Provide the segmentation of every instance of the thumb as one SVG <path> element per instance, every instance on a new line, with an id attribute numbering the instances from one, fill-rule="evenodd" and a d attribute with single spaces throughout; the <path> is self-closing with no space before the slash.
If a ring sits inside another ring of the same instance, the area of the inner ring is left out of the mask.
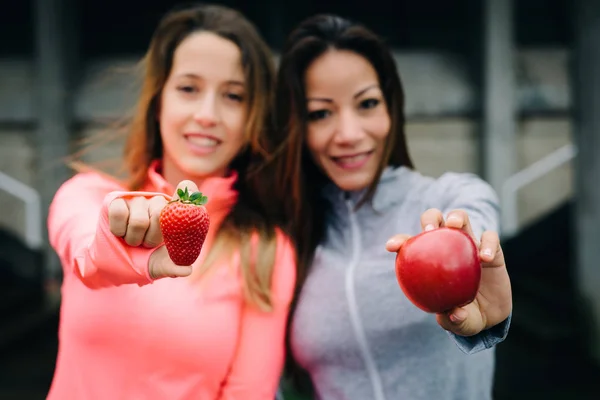
<path id="1" fill-rule="evenodd" d="M 169 256 L 165 245 L 162 245 L 154 250 L 150 257 L 148 266 L 151 279 L 159 279 L 167 277 L 175 278 L 180 277 L 186 277 L 192 274 L 192 266 L 181 266 L 175 265 Z"/>
<path id="2" fill-rule="evenodd" d="M 189 180 L 182 180 L 177 186 L 175 193 L 174 193 L 172 198 L 179 198 L 183 197 L 183 195 L 187 190 L 188 196 L 192 194 L 193 193 L 198 191 L 198 189 L 197 185 L 193 182 Z"/>
<path id="3" fill-rule="evenodd" d="M 485 325 L 481 311 L 475 301 L 465 306 L 456 308 L 446 313 L 440 313 L 436 315 L 437 322 L 444 329 L 461 336 L 472 336 L 478 333 L 483 329 Z"/>
<path id="4" fill-rule="evenodd" d="M 386 250 L 390 252 L 398 252 L 403 244 L 410 238 L 410 235 L 404 234 L 398 234 L 388 239 L 386 243 Z"/>

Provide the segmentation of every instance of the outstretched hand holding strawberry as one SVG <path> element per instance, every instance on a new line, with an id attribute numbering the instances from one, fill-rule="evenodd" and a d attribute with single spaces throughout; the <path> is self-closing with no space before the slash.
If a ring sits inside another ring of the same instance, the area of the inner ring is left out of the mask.
<path id="1" fill-rule="evenodd" d="M 109 204 L 108 212 L 109 226 L 111 231 L 115 236 L 122 237 L 129 246 L 142 246 L 148 248 L 156 248 L 149 260 L 149 268 L 150 276 L 156 279 L 166 277 L 182 277 L 189 276 L 192 272 L 191 264 L 198 258 L 209 228 L 210 221 L 205 206 L 207 198 L 198 192 L 198 188 L 193 182 L 187 180 L 180 182 L 175 193 L 169 202 L 168 197 L 160 195 L 149 198 L 145 196 L 136 196 L 116 199 Z"/>

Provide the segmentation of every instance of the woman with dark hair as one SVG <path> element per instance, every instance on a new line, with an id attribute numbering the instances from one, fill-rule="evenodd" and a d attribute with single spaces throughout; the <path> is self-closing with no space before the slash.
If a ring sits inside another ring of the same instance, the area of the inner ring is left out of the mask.
<path id="1" fill-rule="evenodd" d="M 50 242 L 60 257 L 64 272 L 56 370 L 48 400 L 125 399 L 188 400 L 274 399 L 284 362 L 286 321 L 295 283 L 295 253 L 275 209 L 282 202 L 270 192 L 275 183 L 263 166 L 268 121 L 272 106 L 274 69 L 272 54 L 252 24 L 237 11 L 222 6 L 204 5 L 179 9 L 166 15 L 159 23 L 143 62 L 143 84 L 135 115 L 130 121 L 123 162 L 126 175 L 122 181 L 86 167 L 62 185 L 52 202 L 48 220 Z M 207 209 L 211 224 L 201 253 L 193 265 L 176 266 L 167 253 L 159 225 L 159 215 L 177 188 L 201 192 L 208 197 Z"/>
<path id="2" fill-rule="evenodd" d="M 491 398 L 494 363 L 494 346 L 507 336 L 512 308 L 511 287 L 498 237 L 499 209 L 496 195 L 487 183 L 472 174 L 446 173 L 436 179 L 421 175 L 413 167 L 406 145 L 403 89 L 392 55 L 381 39 L 365 27 L 336 16 L 320 15 L 302 22 L 291 34 L 281 55 L 276 92 L 276 130 L 272 141 L 280 148 L 276 164 L 280 173 L 277 188 L 291 199 L 287 204 L 299 257 L 298 286 L 288 332 L 293 371 L 307 373 L 315 399 L 487 400 Z M 407 237 L 442 226 L 463 230 L 477 243 L 482 271 L 481 285 L 474 302 L 445 313 L 428 314 L 415 307 L 400 290 L 395 274 L 395 257 Z"/>

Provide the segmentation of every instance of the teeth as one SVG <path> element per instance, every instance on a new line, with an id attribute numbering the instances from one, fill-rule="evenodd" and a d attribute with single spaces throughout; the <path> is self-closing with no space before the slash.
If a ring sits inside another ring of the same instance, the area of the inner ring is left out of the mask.
<path id="1" fill-rule="evenodd" d="M 365 158 L 369 154 L 359 154 L 359 155 L 348 157 L 341 157 L 336 159 L 338 162 L 344 164 L 357 162 Z"/>
<path id="2" fill-rule="evenodd" d="M 197 145 L 197 146 L 208 147 L 215 147 L 220 143 L 216 140 L 211 138 L 203 137 L 193 137 L 191 136 L 187 138 L 191 143 Z"/>

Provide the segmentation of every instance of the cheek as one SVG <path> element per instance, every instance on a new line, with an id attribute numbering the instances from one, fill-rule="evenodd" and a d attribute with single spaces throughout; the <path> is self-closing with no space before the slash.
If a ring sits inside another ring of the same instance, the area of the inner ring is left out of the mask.
<path id="1" fill-rule="evenodd" d="M 232 107 L 226 109 L 223 118 L 223 123 L 226 129 L 229 143 L 238 150 L 245 142 L 245 126 L 247 122 L 247 114 L 243 108 L 239 107 L 238 109 Z"/>
<path id="2" fill-rule="evenodd" d="M 377 115 L 370 119 L 369 123 L 370 125 L 368 129 L 372 134 L 375 139 L 382 142 L 386 139 L 390 131 L 391 127 L 391 120 L 385 111 Z"/>
<path id="3" fill-rule="evenodd" d="M 326 152 L 326 141 L 321 133 L 318 129 L 313 129 L 309 128 L 308 133 L 306 139 L 306 145 L 309 152 L 315 164 L 322 167 L 323 165 L 321 158 Z"/>
<path id="4" fill-rule="evenodd" d="M 313 157 L 317 158 L 320 153 L 325 153 L 327 146 L 327 137 L 326 132 L 318 127 L 309 127 L 306 140 L 307 147 Z"/>
<path id="5" fill-rule="evenodd" d="M 164 140 L 177 135 L 178 131 L 188 118 L 190 113 L 186 104 L 177 100 L 172 94 L 165 94 L 161 99 L 161 106 L 158 118 L 162 137 Z"/>

